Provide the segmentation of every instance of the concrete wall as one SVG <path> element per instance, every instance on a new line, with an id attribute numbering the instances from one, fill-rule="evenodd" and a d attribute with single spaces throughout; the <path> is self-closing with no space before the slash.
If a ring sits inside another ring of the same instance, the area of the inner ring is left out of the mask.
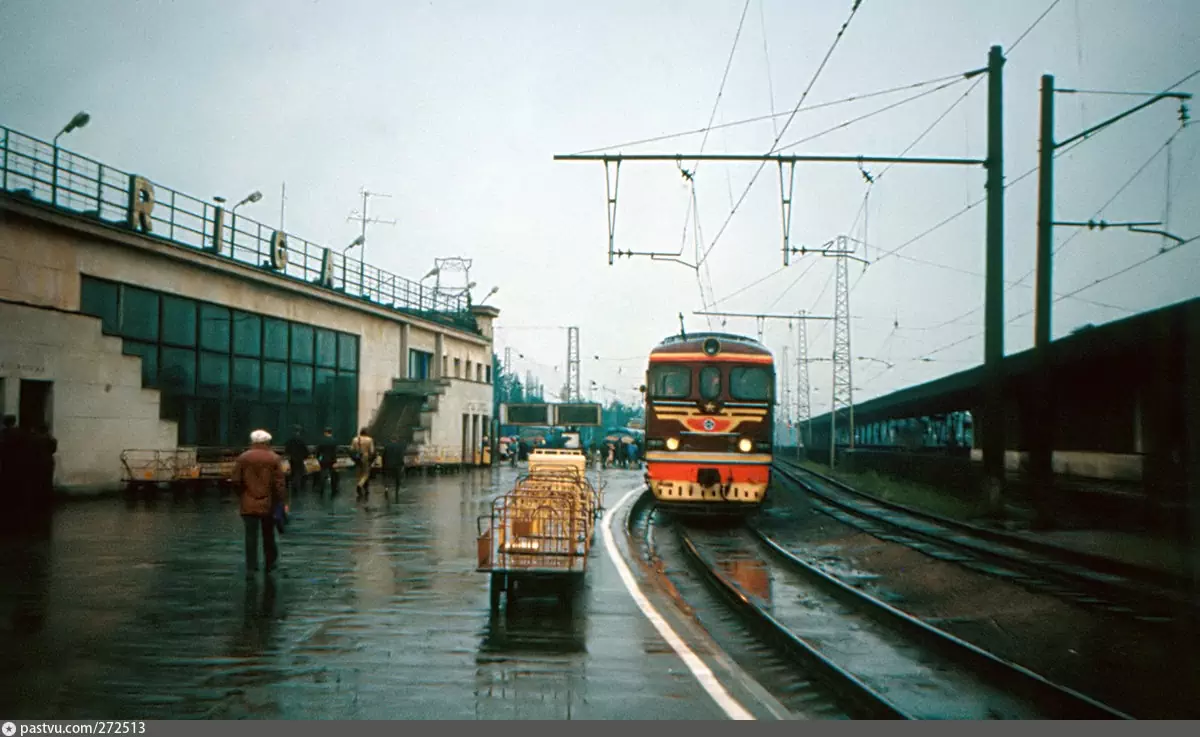
<path id="1" fill-rule="evenodd" d="M 122 355 L 122 339 L 102 335 L 98 318 L 0 302 L 0 323 L 6 327 L 0 333 L 0 375 L 4 380 L 4 413 L 18 414 L 21 379 L 53 381 L 50 412 L 52 431 L 59 443 L 55 479 L 57 484 L 84 489 L 110 487 L 121 479 L 121 451 L 128 449 L 175 449 L 177 433 L 175 423 L 159 419 L 159 391 L 141 387 L 141 358 Z"/>
<path id="2" fill-rule="evenodd" d="M 491 339 L 426 321 L 401 316 L 387 309 L 206 252 L 169 243 L 109 225 L 0 197 L 0 298 L 74 312 L 79 310 L 81 274 L 132 284 L 272 316 L 289 319 L 360 336 L 358 425 L 368 424 L 393 380 L 402 377 L 409 357 L 401 349 L 402 325 L 409 324 L 409 347 L 434 352 L 439 334 L 450 368 L 451 386 L 442 400 L 447 411 L 438 411 L 431 429 L 434 442 L 461 447 L 461 413 L 482 402 L 490 412 L 492 385 L 475 381 L 475 364 L 491 365 Z M 473 366 L 470 379 L 454 379 L 454 357 Z M 53 347 L 45 346 L 46 360 L 59 364 Z M 95 327 L 96 338 L 101 334 L 93 319 L 80 317 Z"/>

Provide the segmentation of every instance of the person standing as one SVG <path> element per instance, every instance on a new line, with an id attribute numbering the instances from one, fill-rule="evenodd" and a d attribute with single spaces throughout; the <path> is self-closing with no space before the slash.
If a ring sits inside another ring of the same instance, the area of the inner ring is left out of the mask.
<path id="1" fill-rule="evenodd" d="M 302 437 L 303 428 L 298 425 L 293 427 L 293 436 L 286 442 L 284 450 L 289 462 L 289 470 L 288 479 L 291 493 L 299 493 L 302 489 L 307 473 L 305 465 L 309 452 L 308 448 Z"/>
<path id="2" fill-rule="evenodd" d="M 385 494 L 389 483 L 398 495 L 404 472 L 404 457 L 405 447 L 400 441 L 398 435 L 393 434 L 385 444 L 383 448 L 383 467 L 385 483 Z"/>
<path id="3" fill-rule="evenodd" d="M 334 440 L 332 428 L 326 427 L 322 438 L 316 447 L 316 451 L 320 466 L 320 478 L 319 482 L 322 493 L 327 477 L 330 482 L 331 496 L 338 493 L 338 474 L 336 465 L 338 446 Z"/>
<path id="4" fill-rule="evenodd" d="M 375 457 L 375 448 L 374 441 L 367 433 L 367 427 L 361 427 L 358 435 L 352 441 L 350 446 L 352 459 L 354 460 L 356 471 L 356 497 L 369 497 L 369 485 L 371 474 L 371 467 Z"/>
<path id="5" fill-rule="evenodd" d="M 246 549 L 246 575 L 251 578 L 257 569 L 258 535 L 262 534 L 266 573 L 271 573 L 278 562 L 278 552 L 275 537 L 274 509 L 276 504 L 282 504 L 288 511 L 289 500 L 280 456 L 270 449 L 271 435 L 264 430 L 256 430 L 250 435 L 251 447 L 236 459 L 232 475 L 232 481 L 240 496 L 240 513 L 244 521 Z"/>

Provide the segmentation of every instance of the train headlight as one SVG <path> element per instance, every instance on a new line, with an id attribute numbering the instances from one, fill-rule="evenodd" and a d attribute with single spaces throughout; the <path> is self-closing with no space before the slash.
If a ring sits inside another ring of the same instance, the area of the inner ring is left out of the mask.
<path id="1" fill-rule="evenodd" d="M 741 452 L 750 452 L 753 447 L 753 442 L 748 438 L 742 438 L 738 443 L 738 447 Z"/>
<path id="2" fill-rule="evenodd" d="M 666 448 L 672 451 L 677 450 L 679 446 L 679 439 L 672 437 L 666 440 Z"/>

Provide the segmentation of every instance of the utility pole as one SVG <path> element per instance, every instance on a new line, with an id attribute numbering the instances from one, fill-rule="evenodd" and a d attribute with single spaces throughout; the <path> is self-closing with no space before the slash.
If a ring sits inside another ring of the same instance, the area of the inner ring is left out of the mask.
<path id="1" fill-rule="evenodd" d="M 1003 306 L 1004 288 L 1003 274 L 1004 244 L 1003 66 L 1005 61 L 1001 47 L 997 45 L 990 49 L 988 67 L 988 138 L 986 194 L 987 208 L 985 296 L 984 405 L 982 452 L 987 495 L 993 512 L 999 512 L 1004 492 L 1006 439 L 1003 396 L 1004 316 Z"/>
<path id="2" fill-rule="evenodd" d="M 567 360 L 567 396 L 564 401 L 571 402 L 581 402 L 580 367 L 579 327 L 568 327 L 567 332 L 568 341 Z"/>
<path id="3" fill-rule="evenodd" d="M 361 189 L 362 203 L 362 210 L 357 216 L 352 212 L 347 221 L 354 220 L 359 221 L 361 225 L 360 237 L 362 238 L 362 244 L 360 252 L 360 288 L 365 296 L 367 289 L 365 282 L 365 244 L 366 228 L 368 223 L 374 223 L 392 225 L 396 224 L 395 220 L 372 219 L 368 217 L 368 202 L 370 197 L 379 197 L 390 198 L 391 195 L 367 191 L 365 187 Z"/>
<path id="4" fill-rule="evenodd" d="M 1055 226 L 1098 228 L 1123 227 L 1133 232 L 1157 234 L 1180 243 L 1182 239 L 1163 230 L 1146 229 L 1163 223 L 1155 221 L 1110 223 L 1105 221 L 1054 221 L 1054 159 L 1056 151 L 1092 135 L 1125 118 L 1162 100 L 1172 99 L 1180 102 L 1179 118 L 1182 126 L 1188 122 L 1188 111 L 1185 102 L 1193 97 L 1190 93 L 1170 92 L 1146 93 L 1148 99 L 1132 107 L 1059 142 L 1055 141 L 1055 94 L 1085 94 L 1086 91 L 1056 88 L 1054 75 L 1046 74 L 1041 77 L 1040 102 L 1040 127 L 1035 305 L 1035 342 L 1039 379 L 1039 393 L 1045 400 L 1038 403 L 1030 452 L 1030 472 L 1039 487 L 1035 500 L 1040 524 L 1048 523 L 1050 514 L 1044 496 L 1050 494 L 1053 474 L 1052 456 L 1056 440 L 1054 422 L 1054 389 L 1051 379 L 1050 343 L 1052 338 L 1053 272 L 1053 230 Z"/>

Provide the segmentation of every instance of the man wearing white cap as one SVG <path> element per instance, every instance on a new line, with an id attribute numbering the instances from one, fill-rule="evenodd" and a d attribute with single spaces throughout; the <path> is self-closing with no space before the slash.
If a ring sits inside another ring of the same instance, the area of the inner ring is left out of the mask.
<path id="1" fill-rule="evenodd" d="M 234 485 L 240 494 L 240 511 L 245 527 L 246 553 L 246 576 L 253 576 L 257 568 L 257 549 L 259 532 L 261 528 L 266 567 L 265 572 L 270 573 L 276 565 L 278 554 L 275 538 L 274 506 L 280 502 L 287 510 L 289 502 L 281 458 L 270 447 L 271 435 L 264 430 L 255 430 L 250 436 L 251 448 L 241 454 L 235 462 L 232 477 Z"/>

